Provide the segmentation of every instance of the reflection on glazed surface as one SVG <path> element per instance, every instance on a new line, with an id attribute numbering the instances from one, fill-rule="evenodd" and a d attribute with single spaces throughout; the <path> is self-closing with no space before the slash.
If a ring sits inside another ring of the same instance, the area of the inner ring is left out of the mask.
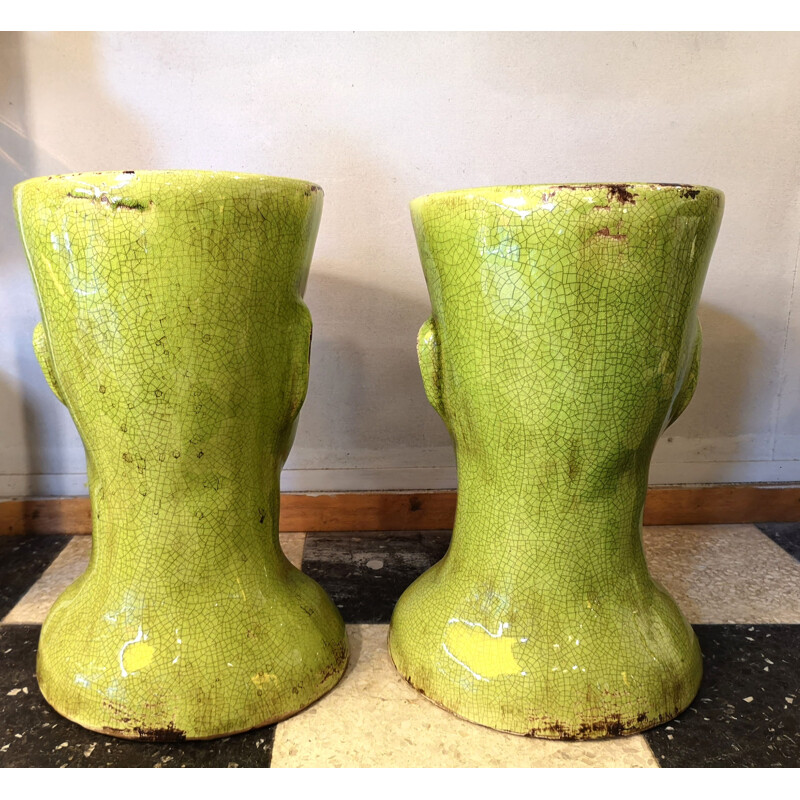
<path id="1" fill-rule="evenodd" d="M 70 411 L 86 448 L 93 521 L 93 550 L 89 570 L 58 599 L 42 630 L 37 673 L 45 698 L 60 712 L 84 726 L 121 736 L 152 739 L 205 738 L 253 728 L 297 712 L 332 687 L 344 671 L 348 650 L 341 617 L 320 587 L 288 563 L 278 543 L 279 473 L 288 453 L 307 386 L 311 319 L 302 297 L 322 208 L 322 190 L 307 182 L 261 176 L 177 171 L 100 173 L 34 179 L 15 187 L 15 207 L 42 314 L 33 342 L 49 384 Z"/>
<path id="2" fill-rule="evenodd" d="M 418 335 L 419 361 L 428 398 L 447 424 L 457 452 L 459 496 L 452 546 L 443 560 L 418 579 L 400 599 L 391 622 L 390 651 L 400 672 L 433 701 L 466 718 L 502 730 L 550 738 L 589 738 L 636 732 L 672 718 L 690 703 L 698 687 L 702 668 L 696 638 L 673 601 L 649 576 L 641 544 L 641 522 L 650 458 L 659 434 L 687 407 L 696 382 L 701 344 L 696 309 L 722 213 L 722 193 L 703 187 L 644 184 L 491 187 L 430 195 L 412 202 L 412 218 L 434 312 Z"/>

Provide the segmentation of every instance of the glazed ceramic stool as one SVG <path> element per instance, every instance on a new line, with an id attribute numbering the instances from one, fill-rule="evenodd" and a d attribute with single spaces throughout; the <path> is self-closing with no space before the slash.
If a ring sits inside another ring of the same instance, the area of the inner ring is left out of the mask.
<path id="1" fill-rule="evenodd" d="M 212 738 L 265 725 L 298 712 L 333 687 L 345 669 L 348 654 L 343 619 L 321 588 L 289 563 L 278 544 L 279 476 L 307 388 L 311 319 L 302 297 L 322 207 L 322 190 L 303 181 L 248 175 L 176 171 L 80 174 L 28 180 L 15 188 L 16 213 L 43 318 L 34 335 L 35 350 L 52 389 L 69 410 L 85 445 L 93 521 L 93 548 L 89 570 L 56 601 L 42 629 L 36 674 L 44 697 L 58 712 L 90 729 L 117 736 L 150 740 Z"/>
<path id="2" fill-rule="evenodd" d="M 638 732 L 674 717 L 692 701 L 701 679 L 701 655 L 694 633 L 669 595 L 650 577 L 643 552 L 641 524 L 651 455 L 660 433 L 686 408 L 695 386 L 700 346 L 696 309 L 722 213 L 723 195 L 705 187 L 633 184 L 627 185 L 507 186 L 430 195 L 412 202 L 412 217 L 434 313 L 419 333 L 418 354 L 427 396 L 444 420 L 456 445 L 459 493 L 452 541 L 448 554 L 407 589 L 396 606 L 390 629 L 390 653 L 401 675 L 434 702 L 464 718 L 500 730 L 552 739 L 593 738 Z"/>

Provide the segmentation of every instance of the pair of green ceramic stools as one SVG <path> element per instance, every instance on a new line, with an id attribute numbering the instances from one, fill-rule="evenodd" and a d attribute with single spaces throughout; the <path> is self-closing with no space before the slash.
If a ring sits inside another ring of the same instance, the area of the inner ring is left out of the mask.
<path id="1" fill-rule="evenodd" d="M 320 587 L 287 561 L 278 540 L 279 474 L 291 446 L 308 379 L 311 318 L 302 298 L 321 212 L 323 191 L 308 182 L 250 175 L 178 171 L 81 174 L 29 180 L 15 187 L 16 214 L 43 316 L 33 342 L 50 387 L 68 408 L 85 444 L 93 518 L 93 549 L 89 568 L 55 603 L 42 629 L 37 671 L 43 695 L 61 714 L 95 731 L 141 739 L 213 738 L 271 723 L 300 711 L 333 687 L 345 671 L 348 649 L 342 617 Z M 671 598 L 650 578 L 642 551 L 641 526 L 650 458 L 658 436 L 685 409 L 696 383 L 700 342 L 695 310 L 722 214 L 722 194 L 709 188 L 652 184 L 500 186 L 430 195 L 412 202 L 412 217 L 433 309 L 417 340 L 425 391 L 453 435 L 460 489 L 453 540 L 447 555 L 403 593 L 393 615 L 388 648 L 400 673 L 434 702 L 462 717 L 504 731 L 550 738 L 589 738 L 634 733 L 672 718 L 690 703 L 699 686 L 702 659 L 695 636 Z"/>

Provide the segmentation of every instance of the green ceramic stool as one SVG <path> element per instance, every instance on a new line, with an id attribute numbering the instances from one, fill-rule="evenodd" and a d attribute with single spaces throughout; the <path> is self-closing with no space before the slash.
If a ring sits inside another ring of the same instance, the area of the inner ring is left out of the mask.
<path id="1" fill-rule="evenodd" d="M 278 544 L 279 474 L 291 446 L 297 416 L 307 390 L 311 319 L 302 297 L 322 208 L 322 190 L 299 180 L 227 173 L 173 171 L 81 174 L 29 180 L 15 187 L 15 209 L 43 318 L 34 335 L 35 350 L 52 389 L 70 411 L 86 449 L 93 524 L 93 548 L 90 567 L 55 603 L 42 629 L 36 675 L 45 698 L 58 712 L 90 729 L 118 736 L 150 740 L 212 738 L 265 725 L 298 712 L 333 687 L 345 669 L 348 653 L 343 620 L 321 588 L 289 563 Z"/>
<path id="2" fill-rule="evenodd" d="M 447 555 L 404 592 L 394 612 L 390 634 L 390 653 L 401 675 L 434 702 L 464 718 L 504 731 L 554 739 L 593 738 L 638 732 L 674 717 L 693 700 L 703 671 L 697 639 L 671 597 L 650 577 L 643 552 L 641 527 L 651 455 L 659 435 L 686 408 L 695 387 L 700 346 L 696 308 L 722 214 L 722 193 L 703 187 L 631 184 L 623 185 L 508 186 L 441 193 L 412 202 L 412 218 L 434 312 L 418 335 L 418 354 L 427 396 L 449 427 L 456 449 L 459 492 L 453 539 Z"/>

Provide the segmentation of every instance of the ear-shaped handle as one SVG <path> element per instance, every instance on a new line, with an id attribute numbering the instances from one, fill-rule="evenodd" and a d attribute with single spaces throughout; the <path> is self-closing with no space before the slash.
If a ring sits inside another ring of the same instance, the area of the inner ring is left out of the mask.
<path id="1" fill-rule="evenodd" d="M 300 305 L 301 312 L 298 326 L 301 332 L 293 340 L 290 408 L 289 421 L 295 420 L 306 398 L 309 376 L 310 352 L 313 325 L 310 312 L 302 301 Z"/>
<path id="2" fill-rule="evenodd" d="M 672 425 L 685 410 L 692 398 L 697 384 L 702 346 L 702 331 L 698 319 L 697 326 L 697 330 L 691 364 L 682 385 L 674 402 L 672 408 L 667 426 Z"/>
<path id="3" fill-rule="evenodd" d="M 34 328 L 33 337 L 33 347 L 41 368 L 48 383 L 55 396 L 65 405 L 65 402 L 57 383 L 55 372 L 44 328 L 40 321 Z"/>
<path id="4" fill-rule="evenodd" d="M 439 337 L 435 321 L 431 316 L 420 328 L 417 339 L 417 352 L 420 369 L 427 397 L 430 403 L 443 419 L 445 418 L 441 378 L 441 354 Z"/>

